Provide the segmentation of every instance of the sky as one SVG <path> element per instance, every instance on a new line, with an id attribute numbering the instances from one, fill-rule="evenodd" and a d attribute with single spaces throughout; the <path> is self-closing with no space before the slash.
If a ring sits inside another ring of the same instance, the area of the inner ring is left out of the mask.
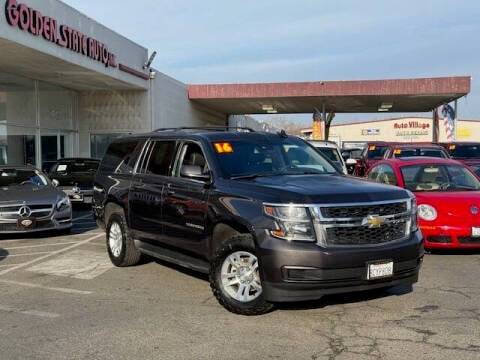
<path id="1" fill-rule="evenodd" d="M 480 1 L 476 0 L 372 0 L 368 1 L 350 0 L 242 0 L 181 0 L 177 1 L 165 0 L 63 0 L 67 3 L 113 30 L 158 53 L 153 66 L 159 70 L 186 83 L 220 83 L 347 80 L 472 75 L 472 93 L 459 102 L 459 117 L 465 119 L 480 119 Z M 341 115 L 340 120 L 347 121 L 366 116 L 353 115 Z M 381 118 L 379 114 L 371 114 L 369 118 Z M 297 117 L 303 122 L 309 116 Z"/>

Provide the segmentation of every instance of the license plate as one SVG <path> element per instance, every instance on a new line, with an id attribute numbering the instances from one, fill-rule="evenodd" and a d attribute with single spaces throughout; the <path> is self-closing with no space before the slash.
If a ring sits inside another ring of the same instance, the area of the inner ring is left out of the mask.
<path id="1" fill-rule="evenodd" d="M 92 204 L 93 200 L 92 197 L 84 197 L 84 203 L 87 204 Z"/>
<path id="2" fill-rule="evenodd" d="M 394 263 L 392 262 L 385 262 L 381 263 L 374 263 L 368 264 L 367 273 L 367 278 L 368 280 L 372 280 L 390 277 L 393 276 L 393 271 Z"/>
<path id="3" fill-rule="evenodd" d="M 472 237 L 480 237 L 480 227 L 472 227 Z"/>
<path id="4" fill-rule="evenodd" d="M 30 229 L 35 227 L 35 219 L 31 219 L 27 218 L 25 219 L 19 219 L 17 225 L 18 228 L 21 229 Z"/>
<path id="5" fill-rule="evenodd" d="M 73 199 L 76 200 L 81 200 L 82 198 L 82 196 L 77 194 L 75 195 L 73 195 Z"/>

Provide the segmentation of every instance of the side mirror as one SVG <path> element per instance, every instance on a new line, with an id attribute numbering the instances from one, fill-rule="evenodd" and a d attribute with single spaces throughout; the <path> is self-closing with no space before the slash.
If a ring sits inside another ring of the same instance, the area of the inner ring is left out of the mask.
<path id="1" fill-rule="evenodd" d="M 58 180 L 57 179 L 53 179 L 52 181 L 52 185 L 55 187 L 58 187 L 60 184 Z"/>
<path id="2" fill-rule="evenodd" d="M 180 173 L 181 177 L 205 182 L 209 182 L 211 178 L 210 174 L 205 174 L 203 171 L 202 167 L 195 165 L 183 165 Z"/>

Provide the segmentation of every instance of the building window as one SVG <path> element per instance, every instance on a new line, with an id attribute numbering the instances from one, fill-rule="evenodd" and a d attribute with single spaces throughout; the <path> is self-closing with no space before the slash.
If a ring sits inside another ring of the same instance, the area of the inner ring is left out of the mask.
<path id="1" fill-rule="evenodd" d="M 124 135 L 119 133 L 115 134 L 92 134 L 90 137 L 90 153 L 92 158 L 99 159 L 103 158 L 108 148 L 112 141 Z"/>

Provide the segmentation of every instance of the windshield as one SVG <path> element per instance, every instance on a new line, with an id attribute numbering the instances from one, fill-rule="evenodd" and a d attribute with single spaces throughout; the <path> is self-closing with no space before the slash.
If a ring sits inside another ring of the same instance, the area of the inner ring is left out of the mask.
<path id="1" fill-rule="evenodd" d="M 83 162 L 62 162 L 58 163 L 52 168 L 52 172 L 61 173 L 79 173 L 96 172 L 99 166 L 99 162 L 87 161 Z"/>
<path id="2" fill-rule="evenodd" d="M 314 174 L 330 174 L 337 173 L 337 170 L 321 155 L 313 148 L 300 139 L 292 138 L 284 138 L 278 137 L 278 139 L 269 138 L 261 141 L 236 140 L 228 142 L 217 142 L 213 144 L 221 169 L 225 176 L 231 178 L 238 177 L 261 176 Z"/>
<path id="3" fill-rule="evenodd" d="M 373 145 L 368 147 L 367 155 L 367 159 L 376 160 L 383 159 L 385 153 L 388 148 L 387 146 L 379 146 Z"/>
<path id="4" fill-rule="evenodd" d="M 335 148 L 326 148 L 316 147 L 319 152 L 325 157 L 331 161 L 335 163 L 342 163 L 341 160 L 339 153 Z"/>
<path id="5" fill-rule="evenodd" d="M 472 168 L 477 176 L 480 176 L 480 165 L 476 165 L 472 166 Z"/>
<path id="6" fill-rule="evenodd" d="M 462 159 L 480 159 L 480 145 L 453 145 L 451 146 L 450 147 L 450 153 L 453 158 Z"/>
<path id="7" fill-rule="evenodd" d="M 48 182 L 45 176 L 35 171 L 31 170 L 2 169 L 4 170 L 0 170 L 0 187 L 4 188 L 6 187 L 27 185 L 39 187 L 44 187 L 48 185 Z"/>
<path id="8" fill-rule="evenodd" d="M 414 192 L 431 191 L 476 191 L 480 190 L 480 182 L 472 173 L 462 166 L 454 165 L 415 165 L 413 166 L 405 166 L 401 168 L 402 175 L 407 189 Z"/>
<path id="9" fill-rule="evenodd" d="M 444 151 L 440 149 L 424 148 L 411 148 L 407 149 L 398 149 L 394 150 L 393 155 L 394 158 L 398 158 L 419 157 L 428 157 L 443 158 L 447 158 L 447 157 Z"/>

